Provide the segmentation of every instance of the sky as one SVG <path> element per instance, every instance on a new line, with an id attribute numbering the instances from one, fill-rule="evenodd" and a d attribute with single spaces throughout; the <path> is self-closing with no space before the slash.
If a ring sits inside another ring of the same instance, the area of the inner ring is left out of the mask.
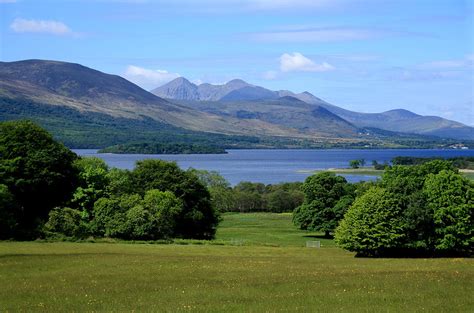
<path id="1" fill-rule="evenodd" d="M 286 89 L 296 92 L 308 91 L 334 105 L 360 112 L 380 112 L 401 107 L 422 115 L 437 115 L 474 126 L 474 0 L 199 0 L 61 0 L 0 0 L 0 60 L 9 62 L 26 59 L 47 59 L 78 63 L 108 73 L 119 75 L 148 90 L 155 88 L 181 75 L 196 83 L 204 82 L 220 84 L 236 78 L 274 90 Z"/>

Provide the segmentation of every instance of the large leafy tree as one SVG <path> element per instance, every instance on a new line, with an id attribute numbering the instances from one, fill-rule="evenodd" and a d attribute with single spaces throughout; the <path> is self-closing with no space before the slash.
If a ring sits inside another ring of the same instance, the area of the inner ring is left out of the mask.
<path id="1" fill-rule="evenodd" d="M 345 215 L 336 231 L 336 242 L 342 247 L 351 251 L 355 251 L 362 255 L 385 255 L 389 253 L 395 253 L 399 255 L 416 254 L 432 255 L 441 254 L 472 254 L 473 238 L 474 189 L 473 183 L 459 174 L 449 162 L 438 160 L 415 166 L 396 166 L 386 171 L 379 185 L 368 190 L 358 197 Z"/>
<path id="2" fill-rule="evenodd" d="M 295 209 L 293 217 L 294 223 L 302 229 L 324 232 L 326 237 L 329 237 L 331 232 L 335 229 L 339 221 L 352 201 L 353 190 L 344 177 L 338 176 L 330 172 L 321 172 L 307 178 L 303 184 L 302 189 L 305 195 L 304 203 Z"/>
<path id="3" fill-rule="evenodd" d="M 436 174 L 444 170 L 450 171 L 456 174 L 457 170 L 453 166 L 451 162 L 440 160 L 436 160 L 415 166 L 394 166 L 386 170 L 382 178 L 381 185 L 394 195 L 400 200 L 399 205 L 401 209 L 400 213 L 405 225 L 406 234 L 404 248 L 418 250 L 434 251 L 434 240 L 435 226 L 433 220 L 433 210 L 427 206 L 425 194 L 423 192 L 423 187 L 427 178 L 431 174 Z"/>
<path id="4" fill-rule="evenodd" d="M 361 196 L 357 198 L 347 212 L 337 228 L 335 234 L 335 241 L 341 247 L 350 251 L 356 252 L 360 255 L 373 256 L 378 255 L 393 249 L 399 248 L 404 239 L 405 234 L 403 221 L 400 217 L 401 209 L 399 205 L 400 201 L 394 194 L 383 188 L 377 187 L 373 187 Z"/>
<path id="5" fill-rule="evenodd" d="M 73 164 L 77 156 L 63 145 L 53 139 L 51 135 L 43 129 L 30 121 L 12 121 L 0 123 L 0 184 L 6 185 L 13 196 L 16 206 L 14 213 L 15 227 L 9 235 L 16 238 L 31 238 L 37 235 L 41 224 L 46 220 L 49 212 L 52 208 L 61 204 L 70 198 L 72 192 L 75 188 L 77 179 L 77 172 Z"/>
<path id="6" fill-rule="evenodd" d="M 146 191 L 153 189 L 164 191 L 169 191 L 176 195 L 183 203 L 183 208 L 176 220 L 175 236 L 194 238 L 212 238 L 215 234 L 216 229 L 218 222 L 218 215 L 216 210 L 212 207 L 210 194 L 206 187 L 202 184 L 197 176 L 191 172 L 180 169 L 176 163 L 150 159 L 148 160 L 138 161 L 135 168 L 132 173 L 132 177 L 134 189 L 139 194 L 144 195 Z"/>
<path id="7" fill-rule="evenodd" d="M 454 172 L 444 170 L 435 175 L 430 173 L 425 183 L 423 190 L 426 196 L 426 200 L 427 206 L 433 213 L 436 236 L 435 239 L 435 249 L 442 251 L 446 251 L 458 253 L 471 253 L 474 245 L 474 183 Z"/>

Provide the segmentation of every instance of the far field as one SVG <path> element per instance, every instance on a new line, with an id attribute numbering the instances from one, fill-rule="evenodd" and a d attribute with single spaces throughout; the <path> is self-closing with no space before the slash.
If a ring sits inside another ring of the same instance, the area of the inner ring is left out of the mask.
<path id="1" fill-rule="evenodd" d="M 474 301 L 472 294 L 474 287 L 474 260 L 461 258 L 447 259 L 379 259 L 355 258 L 353 254 L 334 247 L 331 241 L 322 241 L 323 247 L 319 249 L 303 247 L 306 240 L 321 240 L 312 234 L 296 230 L 291 224 L 291 216 L 287 214 L 231 214 L 224 216 L 215 244 L 170 244 L 92 243 L 0 242 L 0 311 L 34 311 L 45 312 L 69 311 L 87 312 L 98 311 L 225 312 L 472 312 Z"/>

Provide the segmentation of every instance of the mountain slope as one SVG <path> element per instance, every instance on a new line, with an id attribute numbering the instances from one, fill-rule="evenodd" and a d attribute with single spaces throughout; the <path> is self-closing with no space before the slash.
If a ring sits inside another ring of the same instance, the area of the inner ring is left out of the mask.
<path id="1" fill-rule="evenodd" d="M 276 118 L 270 116 L 262 119 L 246 118 L 230 114 L 226 116 L 202 111 L 191 107 L 168 101 L 142 89 L 119 76 L 106 74 L 78 64 L 54 61 L 27 60 L 15 62 L 0 62 L 0 102 L 7 103 L 10 111 L 13 104 L 22 105 L 29 103 L 30 107 L 53 106 L 71 108 L 83 114 L 89 113 L 104 114 L 115 118 L 141 121 L 149 119 L 160 125 L 169 125 L 170 129 L 180 128 L 188 130 L 221 134 L 267 137 L 303 138 L 310 139 L 314 137 L 337 138 L 343 136 L 354 139 L 356 131 L 346 132 L 346 129 L 336 129 L 337 125 L 329 130 L 316 125 L 309 130 L 286 123 L 278 123 Z M 224 87 L 211 89 L 201 85 L 201 91 L 210 98 L 223 95 L 242 88 L 255 88 L 259 91 L 264 88 L 252 86 L 240 80 L 228 82 Z M 182 98 L 192 97 L 196 90 L 189 81 L 180 78 L 173 87 L 168 89 L 170 93 L 180 94 Z M 0 120 L 12 115 L 7 111 L 6 104 L 0 114 Z M 15 114 L 19 117 L 29 116 L 26 111 L 20 115 L 17 110 Z M 323 125 L 322 121 L 318 124 Z"/>
<path id="2" fill-rule="evenodd" d="M 290 96 L 286 96 L 277 99 L 265 100 L 232 101 L 230 100 L 217 102 L 213 101 L 195 101 L 179 102 L 182 104 L 201 111 L 218 115 L 224 117 L 231 117 L 240 119 L 257 120 L 298 130 L 299 132 L 308 134 L 314 137 L 325 137 L 354 138 L 358 137 L 363 130 L 360 129 L 321 106 L 312 105 Z"/>
<path id="3" fill-rule="evenodd" d="M 303 137 L 308 135 L 298 133 L 298 131 L 260 121 L 225 118 L 211 114 L 194 110 L 188 107 L 167 101 L 144 90 L 119 76 L 107 74 L 86 67 L 78 64 L 54 61 L 34 60 L 13 62 L 0 62 L 0 97 L 5 99 L 22 100 L 27 100 L 34 103 L 70 107 L 82 112 L 91 112 L 110 115 L 117 118 L 138 119 L 150 118 L 157 122 L 191 130 L 234 135 L 249 135 Z"/>
<path id="4" fill-rule="evenodd" d="M 155 94 L 171 99 L 194 101 L 213 101 L 221 103 L 226 102 L 233 102 L 233 106 L 238 106 L 236 102 L 244 102 L 253 101 L 260 104 L 268 100 L 277 100 L 283 97 L 292 97 L 317 107 L 322 107 L 358 128 L 376 128 L 396 132 L 409 133 L 458 139 L 474 140 L 474 128 L 465 125 L 461 123 L 434 116 L 422 116 L 409 111 L 400 109 L 379 113 L 362 113 L 350 111 L 331 104 L 315 96 L 308 92 L 304 92 L 297 94 L 287 90 L 272 91 L 261 87 L 252 85 L 240 80 L 234 80 L 222 85 L 201 84 L 199 86 L 192 84 L 193 90 L 197 90 L 197 97 L 183 97 L 178 93 L 163 93 L 168 87 L 179 83 L 178 79 L 154 90 Z M 215 109 L 210 105 L 204 105 L 202 111 L 217 113 L 222 105 L 214 105 Z M 252 109 L 242 116 L 251 116 Z M 273 120 L 274 124 L 282 121 Z M 287 112 L 289 117 L 292 112 Z M 288 123 L 282 123 L 282 125 L 288 125 Z M 256 108 L 254 113 L 258 113 Z M 193 105 L 197 108 L 200 106 Z"/>

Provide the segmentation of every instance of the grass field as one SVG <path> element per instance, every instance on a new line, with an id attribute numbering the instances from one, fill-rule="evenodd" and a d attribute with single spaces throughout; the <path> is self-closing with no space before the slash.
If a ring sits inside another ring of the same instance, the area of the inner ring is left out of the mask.
<path id="1" fill-rule="evenodd" d="M 302 231 L 292 225 L 290 213 L 275 214 L 273 213 L 229 213 L 224 215 L 224 219 L 221 223 L 216 236 L 218 240 L 237 245 L 252 245 L 275 246 L 285 246 L 304 247 L 307 241 L 311 241 L 315 240 L 320 241 L 322 246 L 334 246 L 334 241 L 322 238 L 322 234 Z"/>
<path id="2" fill-rule="evenodd" d="M 472 312 L 474 301 L 472 294 L 474 287 L 474 259 L 380 259 L 354 258 L 353 254 L 328 245 L 320 249 L 301 247 L 309 233 L 294 231 L 288 215 L 256 214 L 225 215 L 218 237 L 219 241 L 246 240 L 248 245 L 169 245 L 114 243 L 82 243 L 0 242 L 0 311 L 40 311 L 44 312 L 71 311 L 83 312 L 102 311 L 223 312 L 445 312 Z M 264 245 L 280 245 L 279 248 Z"/>

